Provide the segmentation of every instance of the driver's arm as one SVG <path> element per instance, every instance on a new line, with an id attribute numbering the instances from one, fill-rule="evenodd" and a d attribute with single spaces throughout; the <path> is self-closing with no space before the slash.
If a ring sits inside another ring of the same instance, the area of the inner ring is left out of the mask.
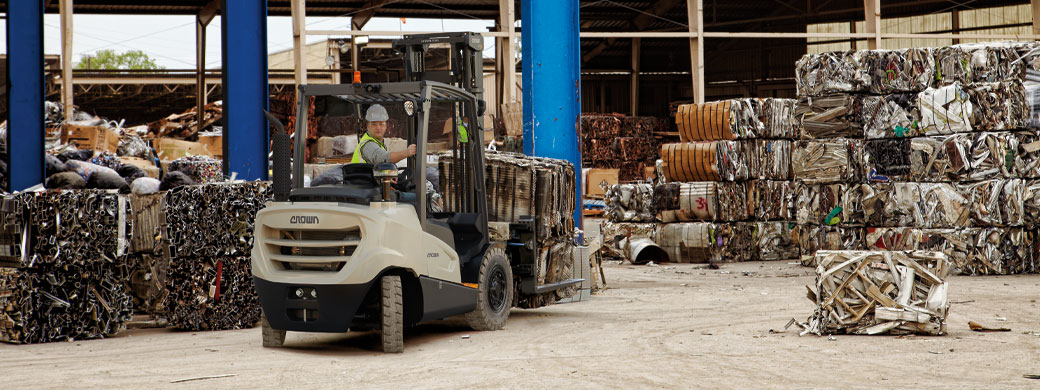
<path id="1" fill-rule="evenodd" d="M 406 158 L 416 155 L 416 146 L 413 144 L 408 146 L 405 150 L 394 152 L 389 152 L 389 162 L 395 163 L 395 164 Z"/>

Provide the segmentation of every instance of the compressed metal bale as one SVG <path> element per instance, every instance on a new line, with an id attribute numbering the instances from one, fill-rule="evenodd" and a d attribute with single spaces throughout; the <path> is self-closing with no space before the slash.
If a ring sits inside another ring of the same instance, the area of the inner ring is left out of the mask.
<path id="1" fill-rule="evenodd" d="M 667 183 L 656 186 L 654 190 L 654 203 L 657 207 L 657 220 L 667 223 L 681 221 L 740 221 L 748 218 L 747 191 L 745 183 L 722 182 L 694 182 L 690 183 Z"/>
<path id="2" fill-rule="evenodd" d="M 1017 226 L 1023 225 L 1025 208 L 1023 197 L 1025 190 L 1024 181 L 1020 179 L 1001 179 L 997 180 L 989 180 L 972 183 L 964 183 L 959 185 L 959 191 L 965 194 L 969 201 L 971 212 L 971 222 L 973 226 L 992 226 L 996 227 Z"/>
<path id="3" fill-rule="evenodd" d="M 1014 154 L 1017 149 L 1017 139 L 1011 133 L 1003 132 L 986 132 L 982 133 L 972 134 L 971 161 L 970 170 L 967 176 L 966 180 L 984 180 L 1011 177 L 1015 177 L 1014 162 Z"/>
<path id="4" fill-rule="evenodd" d="M 911 334 L 942 335 L 946 333 L 946 319 L 949 307 L 947 278 L 952 268 L 950 260 L 941 252 L 907 251 L 819 251 L 815 257 L 817 277 L 814 288 L 809 287 L 809 297 L 818 307 L 806 322 L 798 324 L 804 329 L 803 334 L 812 333 L 819 335 L 834 333 L 859 334 Z"/>
<path id="5" fill-rule="evenodd" d="M 1019 50 L 1034 45 L 1015 42 L 986 42 L 962 44 L 942 47 L 933 50 L 937 71 L 936 75 L 937 85 L 948 85 L 956 82 L 963 83 L 994 82 L 1015 79 L 1023 79 L 1026 62 L 1019 61 Z"/>
<path id="6" fill-rule="evenodd" d="M 712 223 L 704 222 L 694 222 L 692 223 L 673 223 L 662 225 L 654 240 L 669 256 L 670 262 L 683 263 L 706 263 L 711 261 L 713 243 L 712 236 L 714 228 Z"/>
<path id="7" fill-rule="evenodd" d="M 868 91 L 874 94 L 884 94 L 898 92 L 913 92 L 920 91 L 930 86 L 935 78 L 935 61 L 931 48 L 909 48 L 894 50 L 858 50 L 854 56 L 856 63 L 861 70 L 869 74 L 870 83 Z"/>
<path id="8" fill-rule="evenodd" d="M 655 131 L 659 130 L 662 126 L 662 121 L 655 117 L 643 116 L 626 116 L 621 119 L 620 137 L 626 137 L 648 139 L 652 138 Z"/>
<path id="9" fill-rule="evenodd" d="M 969 177 L 971 169 L 971 155 L 972 137 L 967 134 L 956 134 L 954 135 L 922 137 L 913 138 L 910 145 L 911 151 L 910 161 L 911 165 L 911 180 L 921 182 L 958 181 Z"/>
<path id="10" fill-rule="evenodd" d="M 792 177 L 808 184 L 817 184 L 851 182 L 858 181 L 860 172 L 859 164 L 862 147 L 862 141 L 842 138 L 825 140 L 799 141 L 794 142 L 792 154 Z"/>
<path id="11" fill-rule="evenodd" d="M 794 112 L 801 139 L 822 139 L 844 137 L 859 138 L 863 136 L 862 126 L 856 117 L 856 110 L 858 98 L 853 95 L 840 94 L 815 97 L 800 97 L 796 105 Z"/>
<path id="12" fill-rule="evenodd" d="M 965 264 L 957 264 L 957 268 L 964 274 L 973 275 L 1004 275 L 1039 272 L 1034 245 L 1036 237 L 1034 231 L 1018 228 L 979 228 L 974 238 L 973 249 L 973 254 L 967 258 Z"/>
<path id="13" fill-rule="evenodd" d="M 774 220 L 794 220 L 793 205 L 796 187 L 791 181 L 754 180 L 747 183 L 748 193 L 747 197 L 750 215 L 752 219 L 765 221 Z"/>
<path id="14" fill-rule="evenodd" d="M 703 103 L 685 104 L 678 106 L 675 118 L 681 141 L 685 142 L 723 140 L 733 140 L 757 137 L 763 127 L 760 108 L 761 102 L 757 99 L 749 99 L 743 98 Z"/>
<path id="15" fill-rule="evenodd" d="M 773 140 L 759 139 L 745 142 L 744 155 L 749 167 L 749 178 L 753 179 L 786 180 L 791 180 L 791 159 L 793 142 L 786 140 Z"/>
<path id="16" fill-rule="evenodd" d="M 757 250 L 757 260 L 779 260 L 798 259 L 800 255 L 797 238 L 795 232 L 795 224 L 788 222 L 753 222 L 754 229 L 755 247 Z"/>
<path id="17" fill-rule="evenodd" d="M 862 163 L 863 175 L 867 181 L 874 182 L 905 181 L 911 177 L 911 139 L 880 139 L 865 141 L 862 156 Z"/>
<path id="18" fill-rule="evenodd" d="M 761 138 L 782 139 L 793 139 L 798 137 L 799 129 L 795 114 L 797 99 L 771 98 L 765 98 L 762 104 L 762 117 L 763 127 L 759 134 Z"/>
<path id="19" fill-rule="evenodd" d="M 953 184 L 943 183 L 921 183 L 920 187 L 922 198 L 922 209 L 927 211 L 924 215 L 925 222 L 921 227 L 942 228 L 971 227 L 971 209 L 970 200 L 962 190 Z"/>
<path id="20" fill-rule="evenodd" d="M 657 141 L 653 138 L 622 137 L 615 139 L 614 149 L 617 150 L 617 158 L 626 161 L 635 162 L 651 160 L 656 160 L 659 156 L 660 149 Z"/>
<path id="21" fill-rule="evenodd" d="M 581 115 L 581 134 L 590 136 L 591 138 L 595 138 L 607 140 L 612 140 L 620 136 L 623 116 L 617 115 Z"/>
<path id="22" fill-rule="evenodd" d="M 835 51 L 816 54 L 807 54 L 796 62 L 795 71 L 796 75 L 795 79 L 798 96 L 819 96 L 823 94 L 839 92 L 864 92 L 870 84 L 869 75 L 865 72 L 861 72 L 854 63 L 853 57 L 856 52 L 850 51 Z"/>
<path id="23" fill-rule="evenodd" d="M 1013 81 L 966 84 L 956 83 L 936 88 L 930 88 L 918 94 L 918 105 L 921 115 L 921 128 L 923 133 L 928 135 L 947 134 L 980 131 L 1010 130 L 1024 126 L 1029 116 L 1030 110 L 1025 92 L 1025 88 L 1021 81 Z"/>
<path id="24" fill-rule="evenodd" d="M 712 231 L 710 237 L 714 238 L 712 248 L 712 258 L 717 262 L 732 262 L 753 261 L 757 259 L 758 252 L 755 246 L 754 229 L 754 223 L 738 222 L 729 222 L 727 223 L 718 223 L 712 224 Z"/>
<path id="25" fill-rule="evenodd" d="M 807 256 L 814 256 L 817 251 L 822 250 L 858 250 L 864 248 L 864 236 L 865 230 L 860 227 L 827 226 L 815 224 L 805 225 L 800 224 L 795 226 L 793 234 L 796 238 L 800 249 L 800 253 L 803 259 Z"/>
<path id="26" fill-rule="evenodd" d="M 964 229 L 919 229 L 919 240 L 918 248 L 921 250 L 944 252 L 953 264 L 953 272 L 958 274 L 963 273 L 963 266 L 968 263 L 968 259 L 976 253 L 974 243 L 976 237 L 982 229 L 978 228 L 968 228 Z"/>
<path id="27" fill-rule="evenodd" d="M 1040 227 L 1040 180 L 1025 180 L 1022 187 L 1023 221 L 1023 225 L 1031 228 Z"/>
<path id="28" fill-rule="evenodd" d="M 652 184 L 617 184 L 611 186 L 606 190 L 604 198 L 607 219 L 614 222 L 653 222 L 655 218 L 654 193 Z"/>
<path id="29" fill-rule="evenodd" d="M 850 197 L 859 197 L 861 209 L 863 213 L 862 221 L 868 226 L 887 227 L 910 226 L 922 227 L 926 225 L 926 219 L 925 215 L 929 210 L 925 209 L 921 189 L 919 183 L 869 183 L 850 187 Z"/>
<path id="30" fill-rule="evenodd" d="M 1016 177 L 1025 178 L 1040 178 L 1040 133 L 1033 131 L 1017 131 L 1010 134 L 1014 141 L 1009 140 L 1009 150 L 1013 152 L 1014 157 L 1013 161 L 1014 167 L 1013 172 Z"/>
<path id="31" fill-rule="evenodd" d="M 861 221 L 847 221 L 843 219 L 846 215 L 843 211 L 844 198 L 848 187 L 844 184 L 812 184 L 796 183 L 794 207 L 795 213 L 795 220 L 800 224 L 817 224 L 833 226 L 840 224 L 856 223 Z"/>
<path id="32" fill-rule="evenodd" d="M 921 240 L 921 233 L 920 229 L 909 227 L 867 227 L 865 230 L 865 237 L 864 242 L 867 250 L 918 250 Z"/>
<path id="33" fill-rule="evenodd" d="M 878 96 L 865 96 L 861 97 L 856 115 L 863 129 L 864 136 L 869 139 L 900 138 L 917 136 L 922 135 L 920 127 L 920 112 L 918 106 L 916 93 L 900 93 Z"/>
<path id="34" fill-rule="evenodd" d="M 710 181 L 737 181 L 749 179 L 749 168 L 745 160 L 744 143 L 740 141 L 708 141 L 705 142 L 663 144 L 661 153 L 664 174 L 668 181 L 675 182 Z"/>

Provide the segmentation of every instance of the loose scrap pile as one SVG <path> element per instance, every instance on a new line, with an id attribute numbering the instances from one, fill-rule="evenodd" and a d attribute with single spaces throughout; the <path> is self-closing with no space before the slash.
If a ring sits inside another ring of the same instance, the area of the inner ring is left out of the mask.
<path id="1" fill-rule="evenodd" d="M 655 134 L 666 130 L 667 124 L 654 117 L 631 117 L 618 114 L 608 115 L 596 114 L 594 115 L 583 115 L 581 119 L 581 147 L 583 168 L 601 168 L 618 169 L 618 181 L 623 182 L 631 182 L 645 179 L 645 167 L 654 167 L 654 161 L 659 158 L 660 150 Z"/>
<path id="2" fill-rule="evenodd" d="M 909 251 L 818 251 L 816 255 L 816 282 L 814 287 L 808 287 L 808 298 L 818 307 L 805 323 L 797 323 L 803 329 L 802 334 L 904 334 L 942 335 L 946 333 L 946 320 L 949 308 L 947 277 L 951 270 L 951 263 L 943 252 Z"/>

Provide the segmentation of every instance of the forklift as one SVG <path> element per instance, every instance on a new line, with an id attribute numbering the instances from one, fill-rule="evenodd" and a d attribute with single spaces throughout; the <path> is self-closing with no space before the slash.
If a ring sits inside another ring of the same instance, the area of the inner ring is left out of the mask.
<path id="1" fill-rule="evenodd" d="M 445 33 L 406 36 L 394 41 L 393 47 L 404 56 L 404 80 L 399 82 L 299 86 L 296 127 L 291 139 L 277 119 L 267 114 L 278 133 L 273 138 L 273 200 L 257 214 L 251 263 L 255 287 L 263 310 L 262 325 L 263 347 L 281 347 L 287 331 L 316 332 L 379 331 L 383 352 L 403 352 L 403 329 L 411 325 L 462 315 L 473 330 L 498 330 L 504 326 L 519 294 L 540 294 L 575 285 L 583 280 L 577 279 L 538 286 L 536 227 L 533 216 L 506 225 L 506 234 L 493 241 L 489 234 L 482 133 L 484 112 L 482 63 L 483 37 L 475 33 Z M 404 113 L 401 127 L 406 129 L 408 144 L 416 144 L 416 153 L 402 170 L 392 163 L 342 165 L 342 183 L 304 187 L 304 165 L 309 98 L 321 97 L 328 105 L 359 113 L 362 106 L 377 104 Z M 449 152 L 460 171 L 453 182 L 439 189 L 455 200 L 442 208 L 433 206 L 434 194 L 426 191 L 431 105 L 448 103 L 452 108 Z M 448 71 L 427 70 L 424 62 L 431 45 L 450 47 Z M 473 127 L 466 142 L 459 138 L 456 112 L 466 116 Z M 407 202 L 400 194 L 414 192 Z"/>

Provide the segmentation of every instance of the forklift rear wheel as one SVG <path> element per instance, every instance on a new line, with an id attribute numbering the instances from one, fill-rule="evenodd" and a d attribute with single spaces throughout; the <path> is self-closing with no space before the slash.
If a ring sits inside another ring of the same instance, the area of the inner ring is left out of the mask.
<path id="1" fill-rule="evenodd" d="M 403 308 L 402 285 L 400 276 L 394 275 L 386 275 L 381 278 L 381 326 L 380 330 L 383 352 L 388 353 L 402 353 L 404 348 L 403 341 Z"/>
<path id="2" fill-rule="evenodd" d="M 478 282 L 478 300 L 476 308 L 473 312 L 466 314 L 466 319 L 471 328 L 475 330 L 498 330 L 503 328 L 508 318 L 513 301 L 513 280 L 508 258 L 503 250 L 499 248 L 492 248 L 487 251 L 482 261 Z"/>
<path id="3" fill-rule="evenodd" d="M 286 331 L 273 329 L 270 325 L 265 314 L 262 313 L 262 323 L 261 321 L 262 333 L 263 347 L 270 347 L 275 348 L 282 347 L 286 336 Z"/>

